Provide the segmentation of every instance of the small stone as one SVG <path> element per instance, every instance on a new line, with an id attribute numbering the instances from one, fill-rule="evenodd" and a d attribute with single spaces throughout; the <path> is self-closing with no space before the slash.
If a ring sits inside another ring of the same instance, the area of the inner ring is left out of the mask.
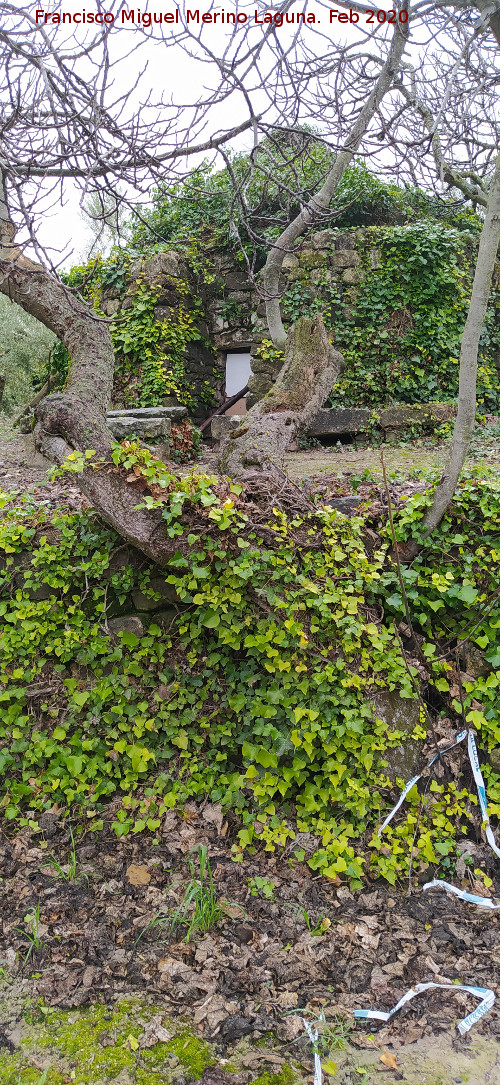
<path id="1" fill-rule="evenodd" d="M 340 269 L 351 269 L 359 266 L 361 262 L 361 259 L 358 253 L 353 250 L 344 249 L 346 250 L 337 250 L 332 254 L 331 261 L 333 267 Z"/>
<path id="2" fill-rule="evenodd" d="M 108 622 L 108 629 L 111 634 L 116 635 L 122 632 L 131 633 L 140 638 L 144 635 L 145 630 L 145 626 L 141 618 L 137 615 L 122 615 L 122 616 L 110 619 Z"/>
<path id="3" fill-rule="evenodd" d="M 130 884 L 134 886 L 148 885 L 151 880 L 151 875 L 146 865 L 130 864 L 126 871 L 126 876 Z"/>
<path id="4" fill-rule="evenodd" d="M 342 273 L 342 281 L 347 284 L 357 284 L 363 281 L 364 276 L 364 272 L 361 268 L 353 267 L 349 267 Z"/>
<path id="5" fill-rule="evenodd" d="M 240 943 L 247 944 L 251 942 L 254 936 L 254 931 L 249 927 L 243 924 L 239 924 L 234 928 L 234 933 L 236 937 Z"/>
<path id="6" fill-rule="evenodd" d="M 253 1031 L 254 1025 L 254 1021 L 250 1018 L 238 1015 L 231 1015 L 226 1018 L 221 1027 L 220 1034 L 224 1041 L 229 1042 L 237 1040 Z"/>

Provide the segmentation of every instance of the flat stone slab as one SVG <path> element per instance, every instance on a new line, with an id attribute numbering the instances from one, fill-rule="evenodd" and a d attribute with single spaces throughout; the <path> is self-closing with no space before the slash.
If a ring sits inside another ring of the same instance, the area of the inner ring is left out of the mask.
<path id="1" fill-rule="evenodd" d="M 153 407 L 127 409 L 107 411 L 107 419 L 127 417 L 131 417 L 144 419 L 155 418 L 168 418 L 172 421 L 176 421 L 187 416 L 187 408 L 183 406 L 157 406 Z"/>
<path id="2" fill-rule="evenodd" d="M 318 411 L 307 432 L 308 436 L 315 437 L 349 435 L 364 432 L 370 423 L 385 432 L 389 432 L 407 428 L 413 425 L 438 425 L 453 418 L 457 412 L 455 404 L 428 403 L 426 404 L 400 405 L 378 410 L 347 408 L 323 408 Z"/>
<path id="3" fill-rule="evenodd" d="M 367 408 L 324 408 L 319 410 L 307 431 L 307 436 L 319 438 L 328 436 L 339 437 L 352 435 L 365 432 L 370 425 L 389 434 L 417 425 L 436 426 L 453 418 L 457 412 L 455 404 L 427 403 L 428 404 L 399 405 L 375 411 Z M 221 415 L 214 418 L 211 424 L 211 435 L 214 440 L 220 440 L 229 432 L 238 427 L 242 419 L 236 415 Z"/>
<path id="4" fill-rule="evenodd" d="M 108 412 L 106 418 L 107 425 L 116 440 L 122 440 L 132 436 L 140 437 L 144 439 L 161 437 L 166 438 L 170 436 L 172 424 L 181 420 L 187 415 L 187 409 L 182 406 L 171 406 L 169 407 L 154 407 L 112 411 Z"/>
<path id="5" fill-rule="evenodd" d="M 318 411 L 307 432 L 308 436 L 318 437 L 331 435 L 336 436 L 347 435 L 363 431 L 367 426 L 372 413 L 371 409 L 341 408 L 325 408 Z"/>

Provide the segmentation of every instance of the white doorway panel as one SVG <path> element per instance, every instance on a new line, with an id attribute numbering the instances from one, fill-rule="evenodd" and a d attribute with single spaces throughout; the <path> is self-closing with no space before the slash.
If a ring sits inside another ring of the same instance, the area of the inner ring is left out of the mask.
<path id="1" fill-rule="evenodd" d="M 225 388 L 226 398 L 229 398 L 236 394 L 245 387 L 252 372 L 250 362 L 250 352 L 243 353 L 228 353 L 226 357 L 226 381 Z"/>

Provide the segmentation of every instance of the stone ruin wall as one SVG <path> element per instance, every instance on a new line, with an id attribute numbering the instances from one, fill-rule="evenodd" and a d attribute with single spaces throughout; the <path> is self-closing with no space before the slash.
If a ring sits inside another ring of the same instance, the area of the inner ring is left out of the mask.
<path id="1" fill-rule="evenodd" d="M 157 319 L 175 321 L 181 303 L 188 308 L 201 303 L 202 316 L 196 320 L 196 327 L 211 346 L 198 342 L 187 343 L 184 353 L 185 378 L 193 387 L 199 406 L 194 416 L 200 421 L 215 409 L 203 400 L 202 395 L 208 384 L 213 391 L 216 407 L 225 399 L 225 362 L 227 352 L 250 351 L 253 375 L 250 380 L 249 406 L 263 396 L 274 380 L 280 364 L 260 357 L 258 353 L 263 340 L 270 339 L 265 317 L 265 304 L 259 292 L 260 273 L 254 287 L 231 252 L 214 250 L 206 255 L 213 270 L 213 282 L 204 283 L 202 276 L 192 271 L 184 254 L 171 251 L 157 253 L 148 258 L 132 260 L 129 270 L 131 281 L 126 293 L 120 297 L 113 286 L 103 290 L 102 308 L 108 317 L 132 307 L 139 280 L 159 291 L 154 311 Z M 356 301 L 358 286 L 368 271 L 380 266 L 380 255 L 377 245 L 377 228 L 343 230 L 329 229 L 314 232 L 300 243 L 293 254 L 285 254 L 281 284 L 283 291 L 299 281 L 304 296 L 311 300 L 324 296 L 330 285 L 335 284 L 340 291 L 346 309 Z"/>

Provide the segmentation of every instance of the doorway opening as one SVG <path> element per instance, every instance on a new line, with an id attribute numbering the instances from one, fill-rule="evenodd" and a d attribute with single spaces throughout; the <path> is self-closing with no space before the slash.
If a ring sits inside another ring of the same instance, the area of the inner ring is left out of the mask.
<path id="1" fill-rule="evenodd" d="M 250 353 L 247 351 L 243 352 L 230 352 L 226 354 L 225 392 L 226 398 L 229 398 L 237 393 L 247 385 L 249 377 L 252 375 L 250 360 Z M 227 411 L 227 415 L 244 414 L 247 410 L 245 396 L 239 400 Z"/>

